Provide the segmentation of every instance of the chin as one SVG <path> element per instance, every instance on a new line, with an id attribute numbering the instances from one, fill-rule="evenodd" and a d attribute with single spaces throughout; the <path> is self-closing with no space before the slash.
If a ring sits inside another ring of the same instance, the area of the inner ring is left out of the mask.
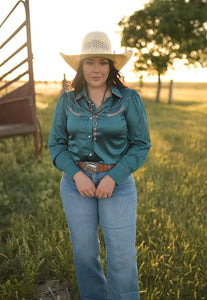
<path id="1" fill-rule="evenodd" d="M 107 85 L 106 84 L 106 80 L 105 82 L 97 81 L 99 80 L 88 83 L 88 85 L 92 87 L 97 87 L 95 88 L 100 87 Z"/>

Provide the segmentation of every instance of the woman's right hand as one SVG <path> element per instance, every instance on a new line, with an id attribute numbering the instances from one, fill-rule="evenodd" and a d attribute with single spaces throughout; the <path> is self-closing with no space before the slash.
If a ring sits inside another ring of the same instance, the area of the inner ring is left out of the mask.
<path id="1" fill-rule="evenodd" d="M 92 180 L 86 175 L 81 171 L 80 171 L 76 173 L 73 178 L 76 184 L 78 190 L 81 196 L 86 197 L 94 197 L 96 192 L 96 188 Z"/>

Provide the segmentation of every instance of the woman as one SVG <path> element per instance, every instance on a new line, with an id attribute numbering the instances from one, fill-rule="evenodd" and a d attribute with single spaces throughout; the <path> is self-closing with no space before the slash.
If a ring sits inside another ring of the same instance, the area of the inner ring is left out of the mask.
<path id="1" fill-rule="evenodd" d="M 151 145 L 148 129 L 146 113 L 142 102 L 137 92 L 124 86 L 120 80 L 119 71 L 131 57 L 132 52 L 128 51 L 122 54 L 112 54 L 110 41 L 105 33 L 99 32 L 92 32 L 87 34 L 82 43 L 82 55 L 69 55 L 61 54 L 67 63 L 77 71 L 76 75 L 72 83 L 72 90 L 61 95 L 55 111 L 48 145 L 53 162 L 56 168 L 63 171 L 61 183 L 61 197 L 70 233 L 73 251 L 76 273 L 80 294 L 82 300 L 139 300 L 138 277 L 135 242 L 136 232 L 136 216 L 137 194 L 132 173 L 140 167 L 146 159 Z M 100 223 L 105 241 L 107 252 L 107 280 L 104 274 L 99 255 L 98 227 Z"/>

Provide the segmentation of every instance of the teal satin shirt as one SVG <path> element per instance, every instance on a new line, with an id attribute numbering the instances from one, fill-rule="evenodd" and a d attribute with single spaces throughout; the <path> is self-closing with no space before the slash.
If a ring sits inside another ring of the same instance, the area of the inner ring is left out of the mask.
<path id="1" fill-rule="evenodd" d="M 139 95 L 135 90 L 127 88 L 118 88 L 111 85 L 111 96 L 106 98 L 97 122 L 96 133 L 97 140 L 93 141 L 93 119 L 88 104 L 89 99 L 85 88 L 82 92 L 75 96 L 73 91 L 63 93 L 58 102 L 54 114 L 48 145 L 53 162 L 56 168 L 64 172 L 72 178 L 80 170 L 78 166 L 78 161 L 86 161 L 97 162 L 105 164 L 115 164 L 117 165 L 106 173 L 119 185 L 132 173 L 139 168 L 140 168 L 147 158 L 148 153 L 151 146 L 146 113 L 143 103 Z M 92 101 L 94 110 L 96 112 L 95 104 Z"/>

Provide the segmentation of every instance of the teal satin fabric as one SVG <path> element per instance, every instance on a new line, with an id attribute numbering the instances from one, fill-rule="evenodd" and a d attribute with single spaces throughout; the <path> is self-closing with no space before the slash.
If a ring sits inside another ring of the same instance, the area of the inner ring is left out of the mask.
<path id="1" fill-rule="evenodd" d="M 93 141 L 93 124 L 94 120 L 88 105 L 88 96 L 85 88 L 80 94 L 75 96 L 72 91 L 63 93 L 58 101 L 54 115 L 48 144 L 53 162 L 56 168 L 67 173 L 71 178 L 80 170 L 78 166 L 78 161 L 90 161 L 108 164 L 116 164 L 116 166 L 107 173 L 115 180 L 117 184 L 121 184 L 129 174 L 140 168 L 146 159 L 151 146 L 146 113 L 143 103 L 138 93 L 134 90 L 127 88 L 118 89 L 117 87 L 111 86 L 111 96 L 106 99 L 103 105 L 101 112 L 97 121 L 97 140 Z M 93 102 L 93 104 L 95 114 L 97 111 Z"/>

